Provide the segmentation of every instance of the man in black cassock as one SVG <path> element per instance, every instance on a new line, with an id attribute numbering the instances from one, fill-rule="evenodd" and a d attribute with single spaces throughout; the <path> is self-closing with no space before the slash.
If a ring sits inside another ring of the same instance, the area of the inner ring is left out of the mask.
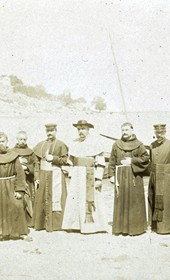
<path id="1" fill-rule="evenodd" d="M 149 185 L 149 217 L 151 217 L 151 229 L 156 232 L 161 234 L 165 234 L 170 233 L 170 140 L 166 139 L 166 124 L 155 124 L 154 127 L 154 131 L 157 139 L 152 143 L 150 147 L 151 165 L 151 169 Z"/>
<path id="2" fill-rule="evenodd" d="M 35 147 L 34 150 L 35 155 L 38 157 L 40 166 L 40 174 L 39 187 L 37 191 L 36 196 L 33 215 L 33 225 L 36 230 L 40 230 L 45 229 L 50 232 L 56 230 L 61 230 L 66 198 L 67 193 L 66 188 L 65 176 L 63 171 L 62 166 L 67 164 L 68 154 L 68 149 L 66 145 L 61 141 L 56 138 L 57 125 L 52 123 L 46 125 L 46 129 L 47 139 L 38 143 Z"/>
<path id="3" fill-rule="evenodd" d="M 121 127 L 122 133 L 122 137 L 114 143 L 112 149 L 109 161 L 109 176 L 111 181 L 115 186 L 114 208 L 113 221 L 113 225 L 112 234 L 138 235 L 145 232 L 147 228 L 146 216 L 145 199 L 144 193 L 143 172 L 147 169 L 149 161 L 149 156 L 143 144 L 138 140 L 133 132 L 133 127 L 131 123 L 124 123 Z"/>

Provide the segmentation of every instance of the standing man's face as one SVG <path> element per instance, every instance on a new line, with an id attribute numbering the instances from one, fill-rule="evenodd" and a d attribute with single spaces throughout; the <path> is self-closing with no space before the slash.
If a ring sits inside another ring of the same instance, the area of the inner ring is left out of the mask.
<path id="1" fill-rule="evenodd" d="M 5 152 L 7 148 L 7 144 L 8 142 L 6 138 L 7 137 L 2 137 L 4 136 L 0 137 L 0 153 L 1 153 Z"/>
<path id="2" fill-rule="evenodd" d="M 125 139 L 127 139 L 131 137 L 133 133 L 133 129 L 128 125 L 124 126 L 121 128 L 122 133 L 122 137 Z"/>
<path id="3" fill-rule="evenodd" d="M 155 131 L 155 135 L 158 141 L 162 141 L 165 137 L 166 131 Z"/>
<path id="4" fill-rule="evenodd" d="M 20 147 L 25 147 L 27 143 L 27 138 L 26 134 L 19 134 L 17 138 L 17 141 Z"/>
<path id="5" fill-rule="evenodd" d="M 82 126 L 77 126 L 77 128 L 79 136 L 82 141 L 85 140 L 85 139 L 89 133 L 89 127 L 85 125 L 80 125 Z"/>
<path id="6" fill-rule="evenodd" d="M 48 140 L 52 140 L 55 139 L 56 135 L 56 129 L 55 128 L 53 129 L 46 129 L 47 138 Z"/>

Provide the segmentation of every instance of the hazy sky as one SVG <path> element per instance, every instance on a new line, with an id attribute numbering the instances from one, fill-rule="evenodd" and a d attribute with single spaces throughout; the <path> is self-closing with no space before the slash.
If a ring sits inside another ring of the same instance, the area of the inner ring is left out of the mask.
<path id="1" fill-rule="evenodd" d="M 118 111 L 123 109 L 120 85 L 124 96 L 126 108 L 130 111 L 147 110 L 170 110 L 170 96 L 169 92 L 170 86 L 170 0 L 135 0 L 107 0 L 103 1 L 87 0 L 35 0 L 0 0 L 0 50 L 1 54 L 0 69 L 0 74 L 13 74 L 22 79 L 25 84 L 32 85 L 43 84 L 49 93 L 57 94 L 69 89 L 75 97 L 83 96 L 90 100 L 97 95 L 105 97 L 107 101 L 109 110 Z"/>

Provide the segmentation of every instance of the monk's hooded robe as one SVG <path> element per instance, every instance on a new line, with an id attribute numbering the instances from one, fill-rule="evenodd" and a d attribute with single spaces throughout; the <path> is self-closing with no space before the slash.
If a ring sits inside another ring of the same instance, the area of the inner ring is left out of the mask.
<path id="1" fill-rule="evenodd" d="M 28 169 L 24 170 L 26 182 L 27 183 L 26 192 L 24 196 L 24 201 L 25 201 L 24 205 L 26 217 L 28 225 L 28 226 L 32 226 L 32 221 L 33 209 L 35 198 L 35 186 L 34 182 L 35 180 L 39 180 L 39 167 L 38 160 L 34 153 L 32 149 L 30 149 L 27 145 L 24 147 L 20 147 L 19 144 L 16 144 L 14 148 L 12 150 L 16 152 L 20 158 L 21 156 L 25 161 L 25 165 L 27 168 Z"/>
<path id="2" fill-rule="evenodd" d="M 143 173 L 148 166 L 149 160 L 149 156 L 145 148 L 141 142 L 137 139 L 135 135 L 132 135 L 131 139 L 126 141 L 122 137 L 122 139 L 116 141 L 113 145 L 109 161 L 109 176 L 115 176 L 115 187 L 114 206 L 113 221 L 112 234 L 123 234 L 136 235 L 144 233 L 147 227 L 146 216 L 145 199 L 144 192 Z M 130 166 L 121 165 L 121 160 L 125 159 L 125 157 L 131 157 L 132 162 Z"/>
<path id="3" fill-rule="evenodd" d="M 103 155 L 103 150 L 98 139 L 92 135 L 88 135 L 83 142 L 78 137 L 70 147 L 70 159 L 74 165 L 71 168 L 69 176 L 71 177 L 70 182 L 68 188 L 68 193 L 62 227 L 65 230 L 77 230 L 83 233 L 93 233 L 98 232 L 107 231 L 107 227 L 105 213 L 104 200 L 102 192 L 95 189 L 94 185 L 96 180 L 102 180 L 105 163 Z"/>
<path id="4" fill-rule="evenodd" d="M 151 217 L 151 221 L 152 229 L 158 233 L 163 234 L 170 233 L 170 140 L 164 139 L 160 144 L 157 140 L 152 143 L 150 147 L 151 149 L 151 168 L 149 186 L 149 213 Z"/>
<path id="5" fill-rule="evenodd" d="M 38 157 L 40 164 L 40 172 L 39 174 L 40 178 L 40 182 L 39 187 L 36 193 L 33 215 L 33 225 L 36 230 L 40 230 L 45 229 L 50 232 L 54 230 L 61 230 L 66 198 L 67 193 L 66 188 L 65 176 L 63 172 L 61 167 L 67 163 L 68 148 L 63 142 L 55 138 L 53 141 L 46 140 L 38 143 L 34 149 L 34 154 Z M 53 156 L 52 162 L 47 162 L 44 157 L 48 154 Z"/>
<path id="6" fill-rule="evenodd" d="M 27 223 L 26 220 L 23 203 L 23 198 L 19 199 L 19 200 L 14 197 L 14 191 L 18 192 L 23 195 L 25 192 L 26 185 L 24 172 L 18 158 L 18 154 L 12 151 L 8 150 L 5 154 L 0 154 L 0 239 L 7 238 L 18 238 L 22 235 L 24 235 L 28 233 Z"/>

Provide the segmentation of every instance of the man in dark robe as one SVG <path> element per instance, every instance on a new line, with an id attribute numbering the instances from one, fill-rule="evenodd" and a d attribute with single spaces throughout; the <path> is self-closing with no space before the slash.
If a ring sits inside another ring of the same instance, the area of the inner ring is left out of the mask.
<path id="1" fill-rule="evenodd" d="M 143 173 L 148 166 L 149 160 L 149 156 L 144 146 L 136 137 L 133 133 L 133 127 L 131 123 L 125 123 L 121 125 L 122 134 L 122 138 L 116 141 L 113 145 L 109 161 L 109 173 L 110 181 L 115 184 L 114 209 L 112 234 L 138 235 L 145 232 L 147 228 L 146 216 L 145 199 L 144 192 Z"/>
<path id="2" fill-rule="evenodd" d="M 0 240 L 7 239 L 11 239 L 24 238 L 24 235 L 27 235 L 28 231 L 26 219 L 24 211 L 23 202 L 23 196 L 25 192 L 26 185 L 24 172 L 21 165 L 19 161 L 18 154 L 13 151 L 9 150 L 7 146 L 8 139 L 5 133 L 0 132 Z"/>
<path id="3" fill-rule="evenodd" d="M 170 233 L 170 140 L 166 139 L 166 124 L 158 124 L 154 126 L 155 134 L 157 139 L 152 143 L 150 147 L 151 167 L 149 186 L 149 215 L 151 218 L 151 229 L 156 232 L 161 234 L 165 234 Z"/>
<path id="4" fill-rule="evenodd" d="M 39 187 L 37 190 L 34 208 L 33 217 L 33 225 L 36 230 L 40 230 L 45 229 L 50 232 L 54 230 L 61 230 L 62 221 L 64 212 L 66 197 L 67 194 L 66 189 L 65 175 L 62 169 L 62 166 L 67 164 L 68 153 L 68 149 L 66 145 L 61 141 L 56 138 L 56 124 L 47 124 L 46 129 L 47 139 L 44 141 L 42 141 L 35 146 L 34 151 L 35 155 L 38 157 L 40 164 L 40 176 Z"/>
<path id="5" fill-rule="evenodd" d="M 68 189 L 68 193 L 62 228 L 65 230 L 77 230 L 81 232 L 86 234 L 88 233 L 105 232 L 107 231 L 107 226 L 105 214 L 104 200 L 102 190 L 102 182 L 105 163 L 103 154 L 103 150 L 99 137 L 94 136 L 89 133 L 89 129 L 95 127 L 90 123 L 85 120 L 80 120 L 75 124 L 72 125 L 77 128 L 79 136 L 72 144 L 69 149 L 70 159 L 73 165 L 69 168 L 71 169 L 69 173 L 70 181 Z"/>
<path id="6" fill-rule="evenodd" d="M 24 131 L 19 131 L 17 134 L 17 142 L 15 146 L 12 150 L 16 152 L 19 156 L 19 159 L 22 167 L 25 173 L 26 181 L 27 185 L 26 192 L 24 196 L 25 204 L 25 210 L 28 226 L 32 226 L 32 220 L 33 208 L 35 197 L 35 184 L 34 184 L 36 180 L 39 180 L 39 165 L 38 160 L 34 153 L 32 149 L 30 149 L 27 145 L 27 133 Z"/>

